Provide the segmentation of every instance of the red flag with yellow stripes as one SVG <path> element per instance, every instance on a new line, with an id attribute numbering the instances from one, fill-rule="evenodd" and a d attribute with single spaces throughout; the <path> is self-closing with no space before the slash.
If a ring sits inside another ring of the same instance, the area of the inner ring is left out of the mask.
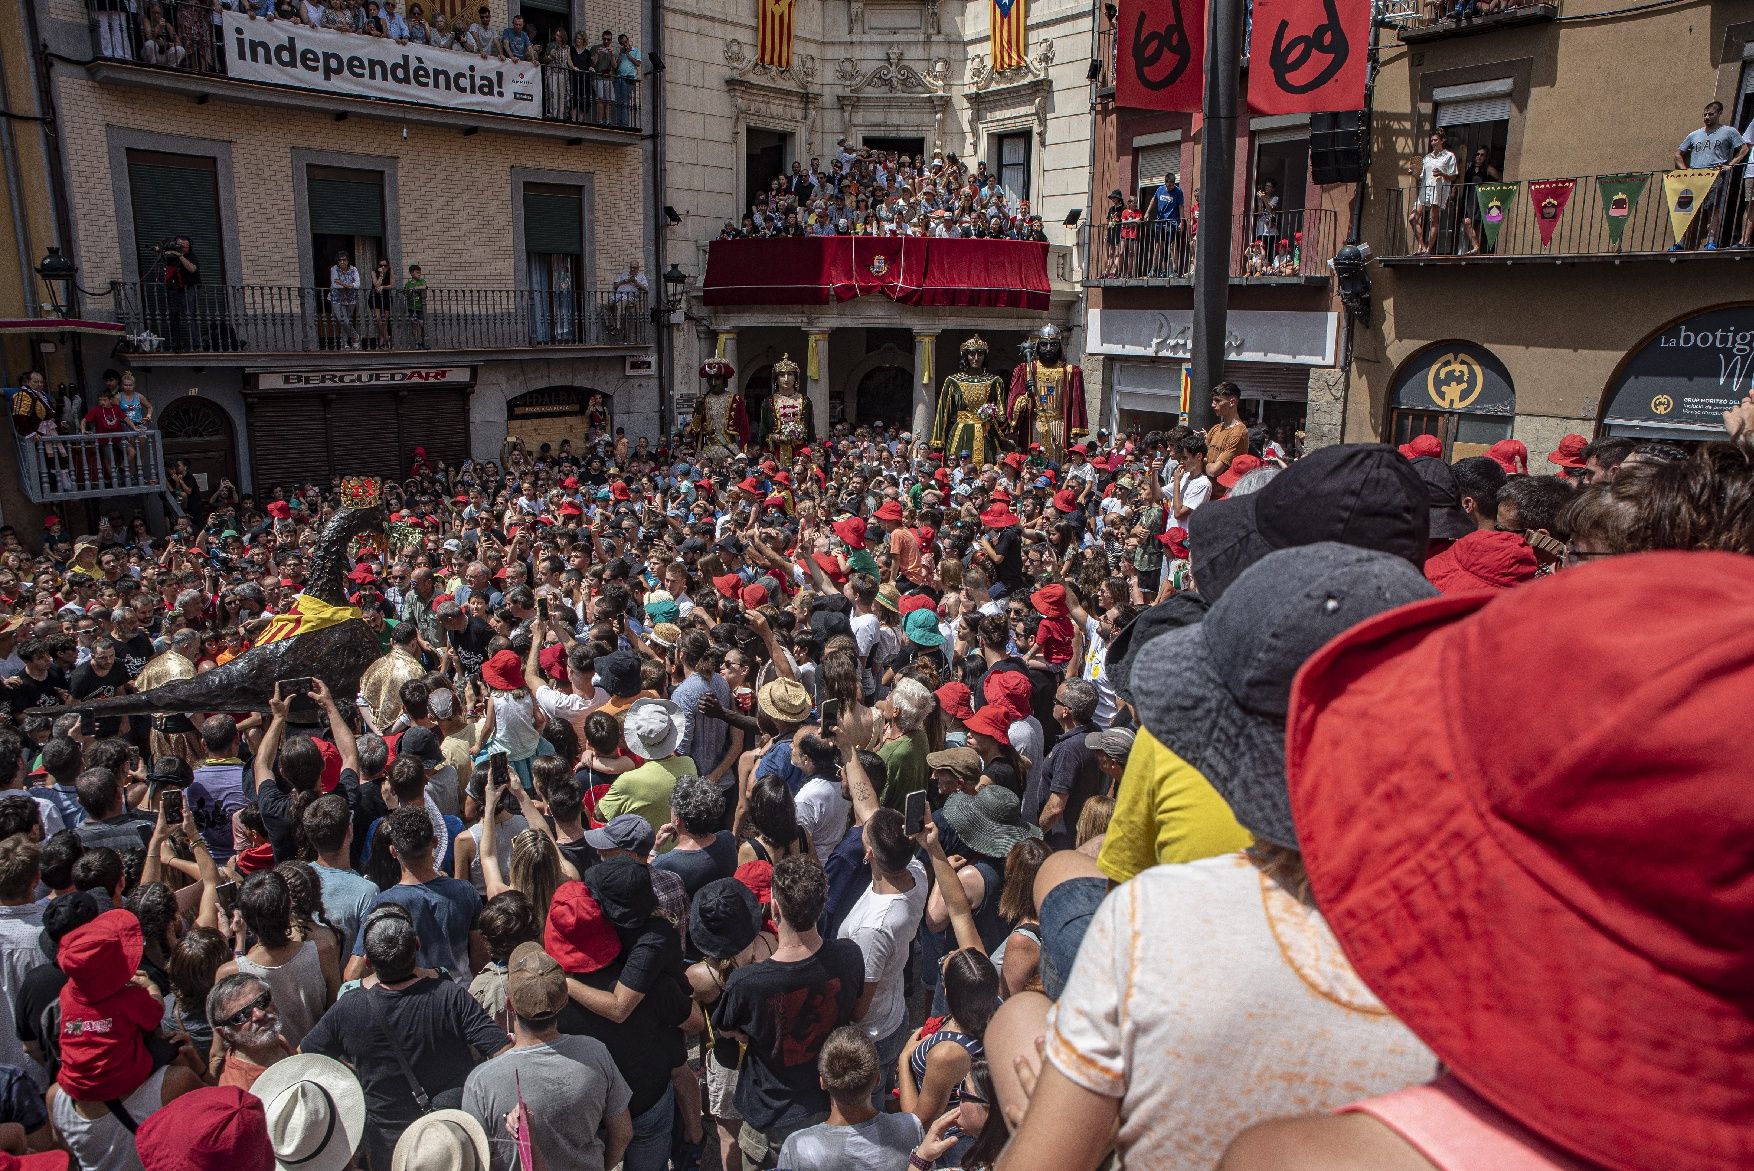
<path id="1" fill-rule="evenodd" d="M 1016 69 L 1025 66 L 1027 54 L 1026 19 L 1027 0 L 990 0 L 991 50 L 992 68 L 996 71 Z"/>
<path id="2" fill-rule="evenodd" d="M 789 69 L 792 57 L 793 23 L 795 0 L 758 0 L 759 41 L 758 46 L 758 59 L 761 64 L 778 69 Z"/>

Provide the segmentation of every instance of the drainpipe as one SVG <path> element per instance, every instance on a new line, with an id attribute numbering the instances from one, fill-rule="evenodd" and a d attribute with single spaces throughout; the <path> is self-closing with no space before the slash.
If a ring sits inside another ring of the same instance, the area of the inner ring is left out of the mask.
<path id="1" fill-rule="evenodd" d="M 658 389 L 658 432 L 653 447 L 664 445 L 673 428 L 671 383 L 674 363 L 672 326 L 662 276 L 668 269 L 667 234 L 670 229 L 663 212 L 667 194 L 664 32 L 663 0 L 652 0 L 650 7 L 650 35 L 646 57 L 651 63 L 649 95 L 653 131 L 648 137 L 648 174 L 651 197 L 650 219 L 653 236 L 653 259 L 648 280 L 653 290 L 654 317 L 658 332 L 654 340 Z"/>

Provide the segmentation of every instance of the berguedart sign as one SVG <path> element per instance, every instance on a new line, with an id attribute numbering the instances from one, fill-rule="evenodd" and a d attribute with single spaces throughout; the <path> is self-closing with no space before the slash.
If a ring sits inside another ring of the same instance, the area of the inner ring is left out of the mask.
<path id="1" fill-rule="evenodd" d="M 225 9 L 222 16 L 228 77 L 287 87 L 532 118 L 542 115 L 540 66 L 413 44 L 402 45 L 392 40 L 255 18 Z"/>

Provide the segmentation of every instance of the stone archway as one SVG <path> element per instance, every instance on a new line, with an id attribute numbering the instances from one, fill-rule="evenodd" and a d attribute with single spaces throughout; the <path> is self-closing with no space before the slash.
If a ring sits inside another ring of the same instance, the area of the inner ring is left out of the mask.
<path id="1" fill-rule="evenodd" d="M 157 421 L 163 443 L 163 457 L 167 467 L 179 459 L 188 461 L 191 473 L 205 476 L 209 491 L 216 489 L 222 480 L 238 481 L 235 429 L 228 414 L 217 402 L 195 395 L 185 395 L 169 403 L 159 415 Z"/>

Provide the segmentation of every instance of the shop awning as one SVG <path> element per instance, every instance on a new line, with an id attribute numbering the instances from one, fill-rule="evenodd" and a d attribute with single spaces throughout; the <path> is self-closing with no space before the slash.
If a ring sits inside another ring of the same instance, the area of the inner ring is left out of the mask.
<path id="1" fill-rule="evenodd" d="M 63 333 L 80 333 L 98 335 L 121 335 L 125 332 L 122 324 L 109 322 L 74 319 L 52 318 L 36 318 L 32 319 L 10 319 L 0 320 L 0 335 L 39 335 Z"/>
<path id="2" fill-rule="evenodd" d="M 878 294 L 908 305 L 1047 310 L 1049 303 L 1047 264 L 1048 245 L 1041 242 L 950 238 L 835 236 L 715 241 L 711 244 L 703 299 L 708 306 L 823 305 Z"/>

